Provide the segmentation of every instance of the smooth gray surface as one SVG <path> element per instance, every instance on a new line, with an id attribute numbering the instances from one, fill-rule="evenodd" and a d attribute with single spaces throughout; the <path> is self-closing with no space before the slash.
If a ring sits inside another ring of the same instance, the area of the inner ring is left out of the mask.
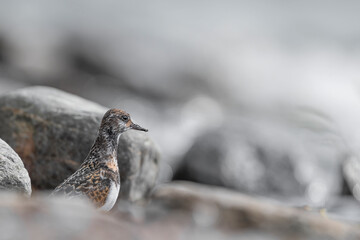
<path id="1" fill-rule="evenodd" d="M 31 187 L 31 183 L 28 172 L 27 172 L 22 161 L 18 155 L 7 143 L 0 139 L 0 190 L 21 192 L 27 194 L 25 195 L 30 196 L 32 191 Z"/>

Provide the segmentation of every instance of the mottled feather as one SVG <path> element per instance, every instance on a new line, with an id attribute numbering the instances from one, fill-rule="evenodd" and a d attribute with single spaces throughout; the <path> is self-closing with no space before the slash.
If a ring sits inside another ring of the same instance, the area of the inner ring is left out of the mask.
<path id="1" fill-rule="evenodd" d="M 117 149 L 120 135 L 124 132 L 130 129 L 134 129 L 144 131 L 148 131 L 131 122 L 129 114 L 121 110 L 115 109 L 111 109 L 106 112 L 102 120 L 97 137 L 88 155 L 78 170 L 69 177 L 53 191 L 52 195 L 56 195 L 60 194 L 70 198 L 75 197 L 87 197 L 98 208 L 104 207 L 103 209 L 107 211 L 111 209 L 115 203 L 117 198 L 120 186 L 120 179 L 117 161 Z"/>
<path id="2" fill-rule="evenodd" d="M 108 168 L 105 164 L 99 164 L 95 167 L 90 166 L 94 164 L 83 164 L 80 169 L 79 169 L 61 184 L 54 190 L 53 195 L 61 194 L 70 197 L 74 197 L 83 196 L 88 198 L 94 203 L 96 207 L 100 207 L 104 205 L 111 185 L 111 181 L 115 182 L 117 186 L 120 185 L 120 180 L 119 173 L 113 169 Z"/>

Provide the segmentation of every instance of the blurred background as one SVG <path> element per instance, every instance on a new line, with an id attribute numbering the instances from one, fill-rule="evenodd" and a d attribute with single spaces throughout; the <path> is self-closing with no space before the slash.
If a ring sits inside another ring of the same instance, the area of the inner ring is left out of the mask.
<path id="1" fill-rule="evenodd" d="M 344 207 L 336 199 L 353 195 L 360 200 L 359 170 L 360 123 L 360 4 L 356 1 L 286 1 L 280 0 L 234 1 L 188 1 L 143 0 L 127 1 L 88 1 L 2 0 L 0 10 L 0 94 L 20 88 L 36 85 L 52 86 L 107 106 L 127 110 L 139 124 L 150 129 L 150 135 L 158 145 L 163 156 L 159 183 L 179 179 L 226 187 L 252 195 L 270 197 L 291 205 L 332 206 L 336 210 Z M 355 217 L 358 203 L 350 196 L 344 211 Z"/>

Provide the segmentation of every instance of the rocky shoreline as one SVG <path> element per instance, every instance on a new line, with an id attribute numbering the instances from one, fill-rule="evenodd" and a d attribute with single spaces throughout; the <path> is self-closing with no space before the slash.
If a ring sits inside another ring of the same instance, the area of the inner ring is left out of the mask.
<path id="1" fill-rule="evenodd" d="M 299 239 L 309 240 L 334 239 L 355 240 L 360 238 L 360 231 L 356 225 L 336 221 L 318 213 L 313 213 L 302 210 L 277 205 L 228 190 L 187 182 L 175 182 L 161 185 L 156 188 L 148 199 L 146 203 L 136 204 L 120 200 L 110 213 L 99 212 L 87 202 L 80 199 L 70 200 L 59 198 L 50 198 L 46 195 L 36 193 L 30 200 L 19 195 L 2 192 L 0 196 L 0 211 L 2 220 L 0 227 L 3 239 L 57 239 L 136 239 L 142 240 L 161 239 L 244 239 L 268 239 L 272 240 Z"/>
<path id="2" fill-rule="evenodd" d="M 101 239 L 105 238 L 138 239 L 221 239 L 338 239 L 351 240 L 360 239 L 360 233 L 357 222 L 336 219 L 322 211 L 310 211 L 306 208 L 295 208 L 263 198 L 248 195 L 224 188 L 183 181 L 174 181 L 166 184 L 158 182 L 160 158 L 160 151 L 149 135 L 130 131 L 121 138 L 118 157 L 121 177 L 121 191 L 119 200 L 110 213 L 104 213 L 96 210 L 86 202 L 79 200 L 68 200 L 60 198 L 48 198 L 48 192 L 69 175 L 80 165 L 92 143 L 102 115 L 106 108 L 76 96 L 49 87 L 31 87 L 5 94 L 0 96 L 0 139 L 0 159 L 1 163 L 0 172 L 0 205 L 0 235 L 2 239 Z M 185 164 L 178 169 L 193 174 L 193 180 L 200 176 L 188 170 L 191 164 L 190 158 L 202 156 L 197 153 L 190 152 Z"/>
<path id="3" fill-rule="evenodd" d="M 6 142 L 18 153 L 30 175 L 33 190 L 49 190 L 53 189 L 76 170 L 85 158 L 94 140 L 102 117 L 107 109 L 97 104 L 53 88 L 43 87 L 30 87 L 0 96 L 0 137 Z M 118 156 L 122 185 L 121 196 L 132 201 L 138 200 L 145 196 L 155 184 L 157 179 L 160 155 L 159 151 L 151 139 L 145 133 L 129 132 L 122 137 L 119 145 Z"/>

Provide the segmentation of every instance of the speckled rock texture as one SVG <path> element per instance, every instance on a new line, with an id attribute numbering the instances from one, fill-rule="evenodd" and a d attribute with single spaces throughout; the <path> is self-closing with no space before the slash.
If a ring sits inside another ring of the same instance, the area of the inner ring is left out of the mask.
<path id="1" fill-rule="evenodd" d="M 97 104 L 53 88 L 45 87 L 29 87 L 0 96 L 0 135 L 21 157 L 32 180 L 32 188 L 41 190 L 54 188 L 77 169 L 85 158 L 94 141 L 103 115 L 107 109 Z M 137 133 L 130 131 L 122 135 L 118 151 L 119 168 L 121 173 L 121 197 L 133 201 L 140 199 L 149 192 L 156 182 L 158 171 L 159 152 L 152 141 L 146 133 Z"/>
<path id="2" fill-rule="evenodd" d="M 25 195 L 30 196 L 32 191 L 31 188 L 31 183 L 28 172 L 27 172 L 22 161 L 18 155 L 7 143 L 0 139 L 0 190 L 13 191 L 24 193 Z"/>

